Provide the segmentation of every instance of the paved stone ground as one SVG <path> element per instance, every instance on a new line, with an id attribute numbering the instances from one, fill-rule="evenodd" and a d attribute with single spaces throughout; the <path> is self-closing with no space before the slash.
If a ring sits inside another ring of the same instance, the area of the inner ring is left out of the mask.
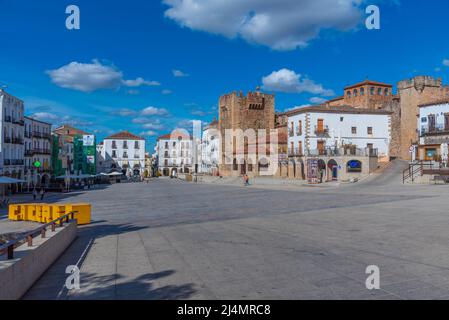
<path id="1" fill-rule="evenodd" d="M 402 186 L 398 173 L 402 169 L 396 166 L 390 169 L 391 173 L 353 185 L 322 188 L 256 185 L 250 187 L 198 184 L 162 179 L 152 181 L 148 184 L 117 184 L 106 189 L 74 194 L 60 201 L 89 201 L 93 203 L 93 224 L 80 229 L 78 238 L 62 257 L 55 263 L 27 294 L 27 299 L 449 299 L 449 277 L 448 186 Z M 64 290 L 65 267 L 77 263 L 81 268 L 81 290 L 68 292 Z M 375 264 L 381 268 L 381 290 L 370 291 L 365 288 L 366 266 Z"/>

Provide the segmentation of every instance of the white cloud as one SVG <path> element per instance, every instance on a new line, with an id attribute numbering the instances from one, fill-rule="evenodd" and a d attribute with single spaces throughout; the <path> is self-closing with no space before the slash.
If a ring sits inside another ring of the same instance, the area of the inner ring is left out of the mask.
<path id="1" fill-rule="evenodd" d="M 326 89 L 320 84 L 315 83 L 314 81 L 307 78 L 302 79 L 301 74 L 298 74 L 293 71 L 284 68 L 277 71 L 273 71 L 269 76 L 263 77 L 262 81 L 264 90 L 270 91 L 290 93 L 303 93 L 303 92 L 322 95 L 325 96 L 330 96 L 334 95 L 334 91 Z"/>
<path id="2" fill-rule="evenodd" d="M 127 94 L 132 95 L 138 95 L 140 93 L 139 90 L 129 90 L 128 89 Z"/>
<path id="3" fill-rule="evenodd" d="M 148 122 L 143 124 L 142 127 L 146 129 L 155 130 L 160 130 L 164 129 L 164 125 L 159 122 L 161 121 L 155 121 L 153 122 Z"/>
<path id="4" fill-rule="evenodd" d="M 309 101 L 314 104 L 322 104 L 327 101 L 328 101 L 327 99 L 319 97 L 312 97 Z"/>
<path id="5" fill-rule="evenodd" d="M 148 130 L 148 131 L 141 132 L 140 135 L 141 136 L 148 136 L 152 137 L 153 136 L 157 136 L 158 134 L 158 133 L 152 130 Z"/>
<path id="6" fill-rule="evenodd" d="M 176 70 L 172 70 L 173 76 L 176 77 L 188 77 L 189 75 L 189 74 L 182 72 L 184 71 L 178 70 L 174 69 Z"/>
<path id="7" fill-rule="evenodd" d="M 443 61 L 443 65 L 446 66 L 448 66 L 449 68 L 449 59 L 444 59 Z"/>
<path id="8" fill-rule="evenodd" d="M 57 69 L 45 71 L 50 77 L 52 82 L 60 87 L 85 92 L 91 92 L 102 89 L 117 89 L 122 85 L 130 87 L 136 87 L 144 85 L 149 86 L 157 86 L 161 84 L 156 81 L 148 81 L 140 77 L 134 80 L 124 80 L 122 72 L 113 66 L 105 65 L 97 60 L 93 60 L 92 63 L 88 63 L 72 62 Z"/>
<path id="9" fill-rule="evenodd" d="M 173 92 L 171 90 L 165 89 L 161 91 L 162 94 L 167 95 L 171 94 Z"/>
<path id="10" fill-rule="evenodd" d="M 138 87 L 143 85 L 148 86 L 160 86 L 160 83 L 157 81 L 148 81 L 140 77 L 133 80 L 124 80 L 122 81 L 125 86 L 132 87 Z"/>
<path id="11" fill-rule="evenodd" d="M 137 112 L 134 110 L 126 108 L 122 108 L 122 109 L 112 111 L 111 114 L 115 115 L 124 116 L 131 116 L 136 114 Z"/>
<path id="12" fill-rule="evenodd" d="M 318 36 L 322 29 L 335 29 L 341 31 L 347 31 L 355 28 L 361 20 L 362 13 L 361 6 L 362 0 L 253 0 L 163 0 L 164 4 L 169 7 L 165 12 L 165 16 L 175 21 L 183 27 L 218 34 L 230 38 L 240 37 L 251 43 L 264 45 L 277 50 L 290 50 L 307 46 L 308 42 Z"/>
<path id="13" fill-rule="evenodd" d="M 165 116 L 169 114 L 169 113 L 166 109 L 162 108 L 158 108 L 153 106 L 150 106 L 142 110 L 141 114 L 145 116 L 156 116 L 154 115 Z"/>
<path id="14" fill-rule="evenodd" d="M 31 115 L 31 117 L 35 119 L 43 121 L 47 121 L 52 120 L 52 121 L 56 120 L 59 120 L 59 118 L 56 114 L 47 112 L 38 112 Z"/>

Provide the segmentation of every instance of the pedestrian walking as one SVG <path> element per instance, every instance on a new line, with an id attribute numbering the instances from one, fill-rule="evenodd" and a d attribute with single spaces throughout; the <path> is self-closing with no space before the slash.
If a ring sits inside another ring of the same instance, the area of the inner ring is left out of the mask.
<path id="1" fill-rule="evenodd" d="M 44 188 L 41 188 L 40 193 L 40 200 L 42 201 L 44 197 L 45 192 Z"/>
<path id="2" fill-rule="evenodd" d="M 34 202 L 35 200 L 36 202 L 37 195 L 37 191 L 35 187 L 32 192 Z"/>

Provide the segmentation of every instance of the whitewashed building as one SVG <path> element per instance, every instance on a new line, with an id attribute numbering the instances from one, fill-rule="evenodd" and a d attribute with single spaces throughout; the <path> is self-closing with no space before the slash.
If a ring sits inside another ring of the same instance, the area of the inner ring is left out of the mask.
<path id="1" fill-rule="evenodd" d="M 202 173 L 210 175 L 214 175 L 218 174 L 218 168 L 220 157 L 219 153 L 220 143 L 220 134 L 218 130 L 218 121 L 214 120 L 209 125 L 204 128 L 202 137 L 201 148 L 201 158 L 200 173 Z"/>
<path id="2" fill-rule="evenodd" d="M 43 185 L 48 185 L 50 181 L 51 169 L 51 125 L 52 124 L 28 117 L 24 117 L 25 123 L 24 139 L 25 154 L 24 152 L 25 170 L 25 179 L 26 181 L 38 186 Z"/>
<path id="3" fill-rule="evenodd" d="M 192 139 L 191 135 L 183 130 L 175 130 L 174 132 L 159 137 L 157 140 L 156 150 L 158 162 L 158 169 L 160 174 L 164 176 L 172 176 L 173 174 L 186 173 L 191 173 L 193 160 Z"/>
<path id="4" fill-rule="evenodd" d="M 449 143 L 449 100 L 443 102 L 421 105 L 419 107 L 418 125 L 419 135 L 419 144 L 416 150 L 415 160 L 434 161 L 440 161 L 446 164 L 448 163 L 447 146 Z"/>
<path id="5" fill-rule="evenodd" d="M 391 112 L 377 109 L 364 109 L 347 106 L 311 106 L 292 110 L 286 113 L 288 121 L 288 152 L 289 160 L 284 163 L 280 163 L 281 176 L 285 176 L 302 179 L 307 179 L 311 183 L 330 181 L 347 181 L 356 180 L 371 173 L 378 168 L 378 161 L 389 161 L 389 152 L 391 137 Z"/>
<path id="6" fill-rule="evenodd" d="M 326 150 L 340 148 L 346 146 L 353 146 L 358 149 L 367 149 L 372 150 L 380 157 L 389 157 L 389 146 L 391 138 L 391 113 L 384 110 L 362 109 L 345 106 L 325 107 L 327 106 L 312 106 L 297 109 L 287 112 L 288 120 L 288 146 L 289 154 L 298 156 L 307 155 L 323 155 Z"/>
<path id="7" fill-rule="evenodd" d="M 24 129 L 24 105 L 23 101 L 9 94 L 2 89 L 0 89 L 0 115 L 1 119 L 0 126 L 1 137 L 0 144 L 0 175 L 10 176 L 10 177 L 22 179 L 24 178 Z"/>
<path id="8" fill-rule="evenodd" d="M 102 153 L 101 160 L 103 162 L 102 167 L 107 172 L 118 171 L 122 172 L 129 177 L 132 176 L 141 176 L 142 178 L 145 168 L 145 139 L 139 136 L 133 134 L 127 131 L 123 131 L 105 138 L 103 142 L 103 147 L 99 149 Z"/>

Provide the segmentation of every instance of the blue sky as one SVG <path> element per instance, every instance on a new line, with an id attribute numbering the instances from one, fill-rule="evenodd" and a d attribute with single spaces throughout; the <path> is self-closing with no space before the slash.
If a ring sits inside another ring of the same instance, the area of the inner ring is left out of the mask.
<path id="1" fill-rule="evenodd" d="M 65 122 L 97 134 L 100 139 L 119 130 L 126 130 L 146 136 L 151 151 L 157 136 L 195 120 L 210 121 L 217 115 L 217 100 L 222 93 L 242 90 L 246 92 L 260 86 L 266 91 L 276 93 L 276 109 L 281 111 L 296 106 L 306 105 L 341 94 L 343 86 L 368 78 L 394 84 L 400 80 L 419 75 L 442 77 L 445 84 L 449 82 L 448 0 L 371 1 L 342 0 L 343 5 L 337 8 L 332 0 L 231 0 L 227 1 L 209 0 L 120 1 L 54 0 L 42 1 L 0 0 L 0 85 L 7 85 L 7 91 L 25 101 L 26 113 L 57 124 Z M 365 8 L 370 4 L 377 4 L 381 11 L 381 30 L 367 30 L 364 26 Z M 71 4 L 79 5 L 81 13 L 81 30 L 67 30 L 65 8 Z"/>

